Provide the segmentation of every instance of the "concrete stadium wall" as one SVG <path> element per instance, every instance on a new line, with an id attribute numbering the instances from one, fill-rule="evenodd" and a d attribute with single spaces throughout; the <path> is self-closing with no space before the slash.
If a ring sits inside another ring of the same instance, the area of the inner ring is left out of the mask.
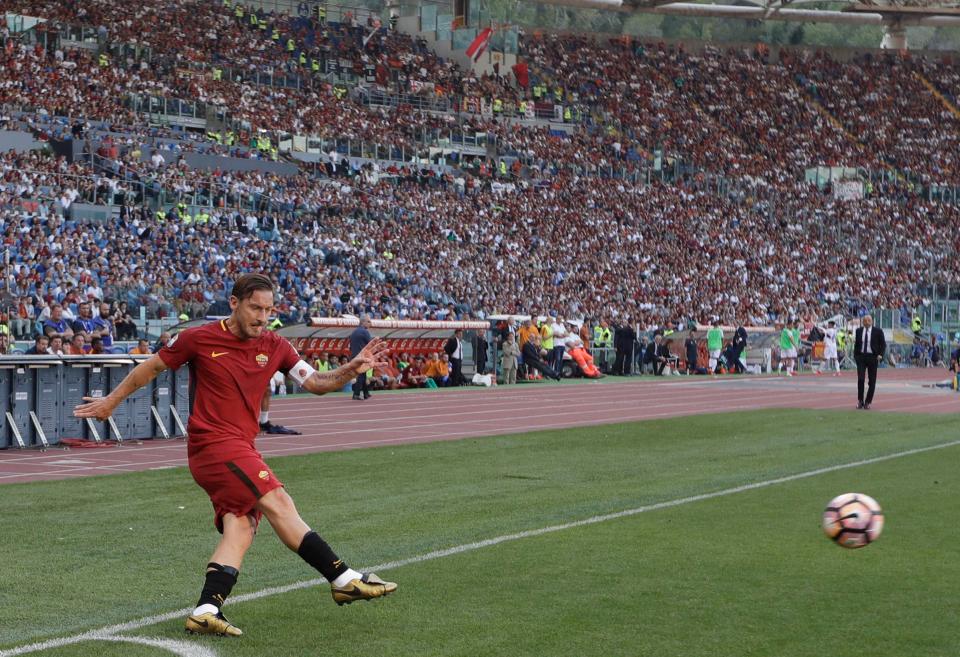
<path id="1" fill-rule="evenodd" d="M 35 140 L 32 134 L 28 132 L 20 131 L 0 130 L 0 152 L 14 151 L 20 153 L 32 150 L 43 148 L 44 144 Z"/>

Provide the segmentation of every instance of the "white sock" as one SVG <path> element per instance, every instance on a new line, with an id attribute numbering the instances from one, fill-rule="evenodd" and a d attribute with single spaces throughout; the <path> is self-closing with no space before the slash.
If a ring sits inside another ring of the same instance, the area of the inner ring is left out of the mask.
<path id="1" fill-rule="evenodd" d="M 259 417 L 259 421 L 261 424 L 269 422 L 268 421 L 269 414 L 268 411 L 261 411 Z"/>
<path id="2" fill-rule="evenodd" d="M 210 613 L 215 614 L 219 613 L 219 608 L 212 604 L 208 603 L 196 607 L 193 613 L 194 616 L 198 616 L 206 613 Z"/>
<path id="3" fill-rule="evenodd" d="M 835 360 L 834 362 L 835 366 L 835 370 L 838 374 L 840 371 L 840 369 L 839 360 Z"/>
<path id="4" fill-rule="evenodd" d="M 363 575 L 355 570 L 348 568 L 345 572 L 340 575 L 332 582 L 333 586 L 340 587 L 344 586 L 354 579 L 360 579 Z"/>

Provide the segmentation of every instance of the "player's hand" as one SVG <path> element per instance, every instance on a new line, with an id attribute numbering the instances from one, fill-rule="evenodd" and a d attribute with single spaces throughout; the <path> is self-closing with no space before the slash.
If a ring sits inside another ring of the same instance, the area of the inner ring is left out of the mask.
<path id="1" fill-rule="evenodd" d="M 76 406 L 73 413 L 75 417 L 82 418 L 94 418 L 101 421 L 107 420 L 112 414 L 117 404 L 108 397 L 99 398 L 83 397 L 84 404 Z"/>
<path id="2" fill-rule="evenodd" d="M 373 338 L 350 363 L 357 375 L 362 374 L 373 368 L 388 365 L 385 359 L 390 350 L 388 344 L 380 338 Z"/>

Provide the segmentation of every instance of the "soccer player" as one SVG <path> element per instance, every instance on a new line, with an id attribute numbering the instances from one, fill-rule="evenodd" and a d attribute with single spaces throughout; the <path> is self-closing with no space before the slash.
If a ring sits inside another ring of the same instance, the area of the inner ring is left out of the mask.
<path id="1" fill-rule="evenodd" d="M 271 279 L 261 274 L 246 274 L 236 280 L 230 296 L 231 316 L 225 320 L 183 330 L 154 356 L 137 366 L 107 397 L 88 399 L 74 410 L 75 417 L 105 420 L 124 399 L 165 370 L 189 363 L 194 398 L 188 425 L 188 464 L 195 481 L 208 493 L 214 508 L 214 524 L 222 536 L 206 568 L 205 582 L 195 610 L 186 620 L 186 629 L 193 633 L 238 636 L 243 632 L 228 622 L 221 610 L 238 577 L 244 555 L 252 543 L 261 517 L 265 515 L 281 540 L 330 582 L 333 599 L 338 605 L 380 597 L 395 591 L 398 585 L 349 568 L 299 515 L 293 501 L 254 446 L 261 399 L 271 377 L 279 369 L 309 392 L 320 395 L 342 389 L 346 382 L 381 363 L 388 347 L 380 340 L 373 340 L 345 366 L 321 375 L 302 359 L 289 343 L 265 328 L 275 300 Z"/>
<path id="2" fill-rule="evenodd" d="M 829 321 L 827 328 L 824 329 L 824 358 L 827 369 L 829 369 L 832 361 L 835 370 L 833 376 L 840 376 L 840 370 L 837 346 L 837 331 L 834 321 Z"/>

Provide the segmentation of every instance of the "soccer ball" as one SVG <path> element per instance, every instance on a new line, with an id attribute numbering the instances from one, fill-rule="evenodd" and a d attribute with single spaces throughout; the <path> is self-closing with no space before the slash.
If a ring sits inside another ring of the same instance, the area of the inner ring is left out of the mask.
<path id="1" fill-rule="evenodd" d="M 823 514 L 823 529 L 826 535 L 842 547 L 851 549 L 862 548 L 874 541 L 880 536 L 884 523 L 884 516 L 880 506 L 872 497 L 857 493 L 848 493 L 836 497 L 829 502 Z"/>

